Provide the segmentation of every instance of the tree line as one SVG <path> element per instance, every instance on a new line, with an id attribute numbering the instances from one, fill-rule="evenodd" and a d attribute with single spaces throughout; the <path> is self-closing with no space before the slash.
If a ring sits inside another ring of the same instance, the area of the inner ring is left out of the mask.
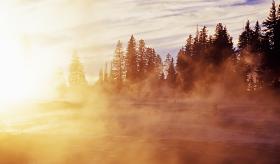
<path id="1" fill-rule="evenodd" d="M 164 59 L 156 52 L 154 48 L 148 47 L 143 39 L 136 41 L 135 37 L 132 35 L 129 40 L 125 51 L 121 41 L 117 41 L 113 59 L 109 64 L 107 63 L 104 69 L 100 69 L 98 85 L 118 90 L 129 88 L 131 86 L 137 86 L 141 88 L 141 85 L 164 87 L 172 89 L 176 89 L 188 93 L 197 88 L 204 92 L 208 92 L 213 84 L 221 84 L 232 89 L 236 86 L 245 91 L 258 91 L 267 88 L 280 89 L 280 5 L 276 5 L 275 1 L 273 1 L 269 14 L 266 20 L 261 24 L 257 21 L 254 25 L 248 20 L 242 32 L 239 37 L 237 47 L 234 47 L 233 40 L 228 32 L 227 27 L 220 23 L 217 24 L 214 34 L 210 35 L 206 26 L 196 30 L 196 34 L 188 36 L 184 45 L 179 51 L 175 59 L 169 53 Z"/>

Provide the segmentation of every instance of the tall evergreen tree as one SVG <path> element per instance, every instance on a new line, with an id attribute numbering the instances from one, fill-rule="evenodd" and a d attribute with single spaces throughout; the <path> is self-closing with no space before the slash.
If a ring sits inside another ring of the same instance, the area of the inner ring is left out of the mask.
<path id="1" fill-rule="evenodd" d="M 194 41 L 192 35 L 189 35 L 189 36 L 186 42 L 185 49 L 186 54 L 190 56 L 193 56 L 193 43 Z M 181 50 L 180 51 L 181 53 Z"/>
<path id="2" fill-rule="evenodd" d="M 148 61 L 147 62 L 147 70 L 149 73 L 150 74 L 154 72 L 155 68 L 156 64 L 155 66 L 156 55 L 155 50 L 152 48 L 147 48 L 146 52 L 147 54 Z"/>
<path id="3" fill-rule="evenodd" d="M 201 49 L 201 53 L 205 54 L 203 53 L 205 53 L 207 48 L 208 48 L 208 41 L 207 28 L 205 25 L 200 32 L 199 35 L 199 40 Z"/>
<path id="4" fill-rule="evenodd" d="M 259 54 L 263 52 L 262 44 L 262 40 L 263 36 L 261 30 L 261 28 L 258 21 L 257 21 L 254 28 L 253 37 L 253 41 L 252 50 L 257 53 L 259 53 Z"/>
<path id="5" fill-rule="evenodd" d="M 112 63 L 112 79 L 116 82 L 118 83 L 116 84 L 121 84 L 123 81 L 123 67 L 124 53 L 122 45 L 123 44 L 119 41 L 118 41 L 116 46 L 115 53 Z"/>
<path id="6" fill-rule="evenodd" d="M 277 47 L 275 47 L 277 44 L 277 18 L 278 20 L 277 15 L 277 13 L 275 1 L 273 0 L 271 9 L 270 10 L 269 16 L 267 18 L 263 23 L 263 24 L 266 28 L 265 27 L 265 32 L 269 39 L 270 43 L 270 49 L 273 50 Z"/>
<path id="7" fill-rule="evenodd" d="M 199 40 L 199 34 L 198 25 L 197 28 L 196 34 L 193 41 L 192 48 L 192 54 L 193 58 L 198 58 L 200 54 L 201 46 Z"/>
<path id="8" fill-rule="evenodd" d="M 280 88 L 280 7 L 279 7 L 277 12 L 276 7 L 275 1 L 273 1 L 272 4 L 268 18 L 262 23 L 265 27 L 265 35 L 268 42 L 265 42 L 269 47 L 264 60 L 264 66 L 266 70 L 267 76 L 266 74 L 265 80 L 267 85 L 272 86 L 279 88 Z"/>
<path id="9" fill-rule="evenodd" d="M 243 32 L 242 33 L 239 37 L 238 48 L 241 50 L 247 49 L 248 50 L 252 48 L 254 40 L 254 32 L 251 28 L 250 26 L 250 22 L 249 19 L 246 23 L 246 25 Z"/>
<path id="10" fill-rule="evenodd" d="M 187 41 L 185 50 L 181 48 L 177 56 L 176 71 L 176 82 L 178 86 L 179 87 L 181 88 L 183 92 L 187 92 L 191 90 L 193 82 L 193 76 L 194 66 L 195 64 L 193 58 L 196 55 L 193 55 L 192 47 L 193 45 L 192 38 L 190 35 Z"/>
<path id="11" fill-rule="evenodd" d="M 139 42 L 138 53 L 137 52 L 138 58 L 138 64 L 139 78 L 142 79 L 143 79 L 145 74 L 147 71 L 147 62 L 146 49 L 145 42 L 142 38 Z"/>
<path id="12" fill-rule="evenodd" d="M 171 61 L 168 71 L 167 78 L 167 82 L 170 87 L 174 88 L 176 85 L 176 73 L 173 59 L 172 57 Z"/>
<path id="13" fill-rule="evenodd" d="M 231 38 L 227 31 L 227 28 L 225 27 L 220 23 L 216 26 L 214 41 L 213 39 L 213 49 L 211 53 L 212 54 L 211 58 L 211 62 L 215 65 L 219 65 L 223 63 L 225 60 L 232 56 L 233 52 L 234 52 L 233 47 L 232 36 Z"/>
<path id="14" fill-rule="evenodd" d="M 156 55 L 155 64 L 155 79 L 158 80 L 159 80 L 161 75 L 163 71 L 163 67 L 162 60 L 160 56 L 161 55 Z"/>
<path id="15" fill-rule="evenodd" d="M 126 69 L 126 76 L 127 80 L 131 82 L 135 82 L 137 78 L 138 71 L 137 60 L 137 54 L 136 45 L 136 41 L 133 35 L 132 35 L 128 43 L 126 58 L 127 58 Z"/>
<path id="16" fill-rule="evenodd" d="M 85 75 L 83 66 L 81 62 L 80 63 L 80 58 L 78 57 L 77 52 L 74 52 L 70 66 L 69 75 L 69 82 L 70 86 L 85 86 L 87 83 Z"/>
<path id="17" fill-rule="evenodd" d="M 166 75 L 167 77 L 169 67 L 171 63 L 172 58 L 171 54 L 168 53 L 166 56 L 165 60 L 164 61 L 163 72 L 166 78 Z"/>
<path id="18" fill-rule="evenodd" d="M 239 37 L 238 46 L 240 53 L 239 51 L 240 57 L 239 55 L 240 60 L 239 65 L 239 70 L 244 79 L 244 82 L 248 83 L 248 78 L 251 73 L 252 73 L 253 69 L 252 57 L 251 53 L 253 49 L 254 36 L 254 32 L 251 28 L 250 25 L 250 21 L 248 20 L 245 25 L 244 30 Z M 251 60 L 248 60 L 249 59 Z"/>

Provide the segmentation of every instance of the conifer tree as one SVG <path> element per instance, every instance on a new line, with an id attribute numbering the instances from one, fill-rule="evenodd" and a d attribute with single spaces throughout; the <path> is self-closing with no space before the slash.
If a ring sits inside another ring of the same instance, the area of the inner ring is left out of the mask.
<path id="1" fill-rule="evenodd" d="M 199 34 L 198 25 L 197 27 L 197 31 L 195 37 L 193 41 L 192 48 L 192 54 L 193 58 L 198 58 L 200 54 L 200 48 L 201 50 L 200 46 L 201 47 L 199 40 Z"/>
<path id="2" fill-rule="evenodd" d="M 275 1 L 273 1 L 272 4 L 269 15 L 265 21 L 264 20 L 263 24 L 265 27 L 265 39 L 267 39 L 267 41 L 263 43 L 264 45 L 269 46 L 265 49 L 268 50 L 265 55 L 264 62 L 265 72 L 267 73 L 265 78 L 266 84 L 270 85 L 268 86 L 280 87 L 280 36 L 280 8 L 279 6 L 277 11 Z"/>
<path id="3" fill-rule="evenodd" d="M 70 66 L 69 75 L 69 85 L 72 86 L 85 86 L 87 83 L 85 75 L 83 66 L 81 62 L 80 63 L 80 58 L 78 57 L 77 52 L 74 52 Z"/>
<path id="4" fill-rule="evenodd" d="M 146 52 L 147 54 L 148 61 L 147 62 L 147 70 L 149 73 L 150 74 L 154 72 L 155 68 L 155 61 L 156 57 L 155 50 L 152 48 L 147 48 Z"/>
<path id="5" fill-rule="evenodd" d="M 273 50 L 277 47 L 274 47 L 278 44 L 276 42 L 277 38 L 276 40 L 277 34 L 277 13 L 275 1 L 273 0 L 271 9 L 270 10 L 269 16 L 267 18 L 263 23 L 263 24 L 266 28 L 265 27 L 265 32 L 266 36 L 268 36 L 270 43 L 270 49 Z"/>
<path id="6" fill-rule="evenodd" d="M 167 82 L 170 87 L 174 88 L 176 85 L 176 73 L 174 63 L 174 61 L 172 57 L 171 61 L 168 71 L 167 78 Z"/>
<path id="7" fill-rule="evenodd" d="M 254 38 L 254 31 L 251 29 L 249 19 L 246 23 L 246 25 L 243 32 L 242 33 L 239 37 L 239 39 L 238 46 L 240 50 L 242 50 L 246 49 L 251 50 L 252 46 L 253 46 Z"/>
<path id="8" fill-rule="evenodd" d="M 189 36 L 186 42 L 185 49 L 186 54 L 190 56 L 193 56 L 193 41 L 194 43 L 192 36 L 193 35 L 189 35 Z"/>
<path id="9" fill-rule="evenodd" d="M 138 53 L 137 52 L 138 58 L 138 66 L 139 78 L 142 79 L 143 79 L 145 74 L 146 74 L 147 70 L 147 62 L 146 49 L 145 42 L 142 38 L 139 42 Z"/>
<path id="10" fill-rule="evenodd" d="M 138 72 L 137 67 L 138 69 L 137 62 L 137 57 L 136 42 L 134 36 L 132 35 L 128 43 L 126 58 L 127 58 L 126 63 L 126 79 L 131 82 L 135 82 L 137 78 L 137 74 Z"/>
<path id="11" fill-rule="evenodd" d="M 253 52 L 262 53 L 263 51 L 262 44 L 262 40 L 263 36 L 261 30 L 261 28 L 258 21 L 257 21 L 254 28 L 253 35 L 253 43 L 252 48 Z"/>
<path id="12" fill-rule="evenodd" d="M 123 44 L 119 41 L 118 41 L 116 46 L 115 53 L 112 63 L 112 80 L 116 82 L 117 84 L 121 84 L 123 81 L 123 67 L 124 53 L 122 45 Z"/>
<path id="13" fill-rule="evenodd" d="M 202 52 L 204 54 L 206 51 L 206 49 L 208 46 L 207 47 L 208 43 L 207 37 L 208 39 L 207 33 L 207 29 L 205 25 L 200 32 L 199 35 L 199 41 L 201 50 L 201 54 Z"/>
<path id="14" fill-rule="evenodd" d="M 166 75 L 167 77 L 169 67 L 171 63 L 172 58 L 170 54 L 168 53 L 166 56 L 165 60 L 164 61 L 163 68 L 163 72 L 166 78 Z"/>
<path id="15" fill-rule="evenodd" d="M 230 37 L 227 31 L 227 28 L 225 27 L 220 23 L 216 26 L 215 36 L 213 42 L 213 49 L 211 53 L 211 61 L 213 64 L 218 66 L 219 65 L 225 61 L 227 59 L 232 56 L 233 52 L 233 46 L 232 37 Z"/>
<path id="16" fill-rule="evenodd" d="M 159 80 L 163 71 L 163 67 L 162 60 L 160 56 L 161 55 L 156 55 L 155 64 L 155 79 L 158 80 Z"/>

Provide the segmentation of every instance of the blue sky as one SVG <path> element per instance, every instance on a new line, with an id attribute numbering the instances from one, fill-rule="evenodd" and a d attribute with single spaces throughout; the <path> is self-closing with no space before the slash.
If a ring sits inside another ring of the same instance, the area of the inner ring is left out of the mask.
<path id="1" fill-rule="evenodd" d="M 234 38 L 235 44 L 241 31 L 243 26 L 248 19 L 255 23 L 256 19 L 261 22 L 266 18 L 271 4 L 271 0 L 11 0 L 7 2 L 0 2 L 0 6 L 1 34 L 6 35 L 10 33 L 15 37 L 19 37 L 27 48 L 34 55 L 49 56 L 52 61 L 59 67 L 66 69 L 70 59 L 73 49 L 77 50 L 83 62 L 90 81 L 94 81 L 98 74 L 99 69 L 104 63 L 112 58 L 115 44 L 119 39 L 126 45 L 130 35 L 134 34 L 137 39 L 143 38 L 149 46 L 156 48 L 157 52 L 164 56 L 169 52 L 175 56 L 179 48 L 183 46 L 185 40 L 188 35 L 195 33 L 197 24 L 200 27 L 207 25 L 210 34 L 212 34 L 217 23 L 221 22 L 226 25 L 230 33 Z"/>

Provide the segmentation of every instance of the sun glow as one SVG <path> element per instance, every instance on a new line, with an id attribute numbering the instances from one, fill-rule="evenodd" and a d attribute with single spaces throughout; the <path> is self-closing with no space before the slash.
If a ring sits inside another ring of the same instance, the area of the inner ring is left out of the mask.
<path id="1" fill-rule="evenodd" d="M 52 64 L 48 64 L 48 60 L 47 60 L 38 54 L 34 54 L 30 51 L 26 51 L 26 47 L 24 45 L 19 39 L 8 37 L 7 36 L 4 40 L 3 37 L 0 41 L 1 58 L 0 63 L 0 73 L 1 77 L 0 84 L 0 104 L 12 104 L 20 102 L 25 102 L 31 100 L 38 99 L 44 95 L 44 91 L 49 81 L 50 74 L 52 70 L 51 68 Z"/>

